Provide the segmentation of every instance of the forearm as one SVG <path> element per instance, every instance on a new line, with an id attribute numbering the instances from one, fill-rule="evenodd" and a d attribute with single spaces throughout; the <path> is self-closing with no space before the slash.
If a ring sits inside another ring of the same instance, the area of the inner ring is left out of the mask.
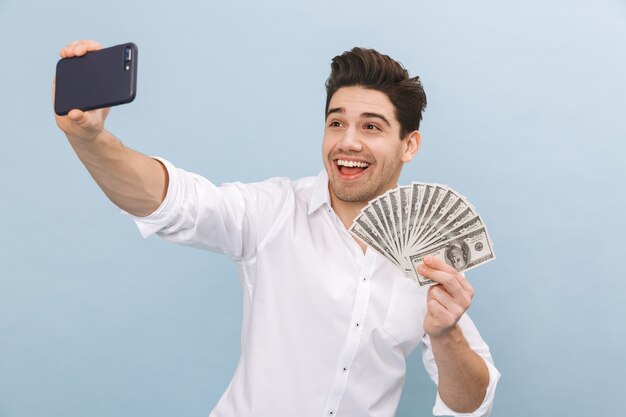
<path id="1" fill-rule="evenodd" d="M 123 143 L 106 130 L 102 130 L 93 140 L 85 141 L 80 138 L 67 135 L 70 144 L 91 175 L 110 200 L 120 208 L 136 216 L 147 216 L 156 210 L 164 199 L 167 188 L 167 172 L 162 164 L 158 161 L 124 146 Z"/>
<path id="2" fill-rule="evenodd" d="M 483 402 L 489 381 L 489 371 L 483 359 L 471 349 L 457 324 L 445 335 L 430 338 L 433 352 L 438 371 L 438 390 L 441 398 L 449 408 L 457 412 L 468 413 L 475 411 Z"/>

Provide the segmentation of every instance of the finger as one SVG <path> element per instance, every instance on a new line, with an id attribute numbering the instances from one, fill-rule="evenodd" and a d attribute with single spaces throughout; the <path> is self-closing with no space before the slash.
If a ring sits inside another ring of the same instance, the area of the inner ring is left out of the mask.
<path id="1" fill-rule="evenodd" d="M 435 270 L 442 270 L 447 272 L 451 274 L 458 282 L 465 291 L 470 292 L 473 297 L 474 290 L 465 277 L 463 273 L 457 271 L 451 266 L 445 263 L 445 261 L 436 258 L 432 256 L 425 256 L 423 261 L 427 268 Z"/>
<path id="2" fill-rule="evenodd" d="M 89 52 L 93 52 L 102 48 L 101 44 L 99 42 L 90 40 L 83 40 L 74 46 L 74 51 L 76 56 L 82 56 Z"/>
<path id="3" fill-rule="evenodd" d="M 459 272 L 448 264 L 442 259 L 437 258 L 431 255 L 428 255 L 423 258 L 423 262 L 429 267 L 435 269 L 447 272 L 453 274 Z"/>
<path id="4" fill-rule="evenodd" d="M 100 49 L 103 47 L 99 42 L 91 40 L 82 40 L 78 41 L 75 41 L 63 48 L 60 52 L 61 58 L 69 58 L 77 56 L 82 56 L 89 52 L 95 51 Z"/>
<path id="5" fill-rule="evenodd" d="M 464 300 L 460 301 L 454 298 L 441 286 L 437 285 L 430 288 L 428 295 L 428 299 L 436 301 L 443 308 L 456 320 L 469 308 L 469 304 Z"/>
<path id="6" fill-rule="evenodd" d="M 78 42 L 79 41 L 74 41 L 64 47 L 60 50 L 60 55 L 62 58 L 66 58 L 73 54 L 73 48 Z"/>
<path id="7" fill-rule="evenodd" d="M 433 318 L 435 322 L 438 327 L 447 327 L 450 323 L 454 321 L 450 313 L 438 300 L 434 299 L 429 299 L 427 306 L 427 311 L 429 315 Z"/>
<path id="8" fill-rule="evenodd" d="M 457 276 L 459 284 L 463 287 L 465 291 L 470 292 L 473 297 L 474 291 L 473 286 L 471 285 L 463 273 L 458 273 Z"/>
<path id="9" fill-rule="evenodd" d="M 52 97 L 53 107 L 54 107 L 56 96 L 56 74 L 53 78 L 52 89 Z"/>
<path id="10" fill-rule="evenodd" d="M 85 112 L 82 111 L 78 109 L 72 109 L 69 113 L 68 111 L 67 117 L 75 123 L 80 125 L 84 123 L 87 117 Z"/>
<path id="11" fill-rule="evenodd" d="M 417 265 L 417 272 L 421 275 L 444 286 L 447 291 L 454 296 L 460 294 L 464 291 L 463 288 L 459 282 L 457 276 L 457 272 L 452 273 L 445 271 L 440 270 L 429 267 L 426 263 L 423 262 Z"/>
<path id="12" fill-rule="evenodd" d="M 84 129 L 89 130 L 98 127 L 107 116 L 111 108 L 103 108 L 99 109 L 87 111 L 83 111 L 79 109 L 73 109 L 67 114 L 68 118 L 78 126 Z"/>
<path id="13" fill-rule="evenodd" d="M 64 47 L 60 50 L 60 54 L 62 58 L 66 58 L 73 57 L 74 55 L 74 48 L 78 43 L 80 41 L 74 41 Z"/>

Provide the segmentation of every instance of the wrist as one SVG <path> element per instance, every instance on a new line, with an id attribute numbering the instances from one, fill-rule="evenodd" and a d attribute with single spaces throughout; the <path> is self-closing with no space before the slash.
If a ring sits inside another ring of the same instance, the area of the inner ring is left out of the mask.
<path id="1" fill-rule="evenodd" d="M 92 132 L 81 132 L 81 134 L 72 133 L 67 133 L 66 136 L 72 147 L 84 149 L 88 148 L 92 148 L 100 143 L 108 142 L 107 137 L 112 137 L 112 135 L 104 129 Z"/>
<path id="2" fill-rule="evenodd" d="M 456 322 L 452 327 L 434 334 L 429 334 L 429 337 L 432 343 L 440 344 L 457 344 L 461 343 L 465 341 L 465 339 L 460 328 Z"/>
<path id="3" fill-rule="evenodd" d="M 72 148 L 79 158 L 89 170 L 91 167 L 100 165 L 106 160 L 118 159 L 124 150 L 123 144 L 113 135 L 105 130 L 103 130 L 89 139 L 84 137 L 68 136 L 68 140 Z"/>

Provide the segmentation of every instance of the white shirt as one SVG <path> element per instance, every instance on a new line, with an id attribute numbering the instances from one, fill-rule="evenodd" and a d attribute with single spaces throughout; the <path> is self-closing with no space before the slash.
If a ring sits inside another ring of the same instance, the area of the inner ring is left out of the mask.
<path id="1" fill-rule="evenodd" d="M 423 361 L 430 378 L 437 382 L 437 370 L 428 337 L 423 330 L 427 288 L 420 288 L 404 277 L 402 271 L 375 251 L 369 249 L 364 253 L 330 207 L 327 173 L 294 181 L 284 178 L 277 178 L 254 184 L 231 183 L 218 187 L 202 177 L 176 168 L 162 159 L 169 173 L 167 196 L 160 207 L 148 217 L 134 219 L 144 237 L 155 233 L 167 240 L 229 255 L 237 264 L 243 290 L 243 320 L 241 338 L 241 356 L 232 381 L 212 412 L 211 417 L 284 416 L 294 417 L 394 416 L 405 380 L 406 358 L 419 343 L 423 343 Z M 489 350 L 469 317 L 465 314 L 458 323 L 472 349 L 485 359 L 491 379 L 484 402 L 474 414 L 458 414 L 449 409 L 437 394 L 433 411 L 434 415 L 461 415 L 484 416 L 490 413 L 499 374 L 493 363 Z"/>

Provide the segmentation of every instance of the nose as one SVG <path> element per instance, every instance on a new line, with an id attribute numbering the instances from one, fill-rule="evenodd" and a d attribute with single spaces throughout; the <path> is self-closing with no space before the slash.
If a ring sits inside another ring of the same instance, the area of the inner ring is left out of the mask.
<path id="1" fill-rule="evenodd" d="M 360 152 L 363 147 L 358 133 L 355 128 L 351 126 L 344 130 L 343 134 L 339 143 L 339 148 L 344 151 L 349 151 Z"/>

